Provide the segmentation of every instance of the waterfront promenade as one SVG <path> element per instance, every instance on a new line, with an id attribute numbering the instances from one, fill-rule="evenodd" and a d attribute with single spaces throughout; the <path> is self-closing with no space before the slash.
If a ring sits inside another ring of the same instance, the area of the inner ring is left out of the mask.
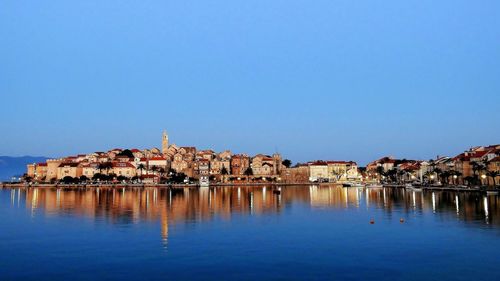
<path id="1" fill-rule="evenodd" d="M 193 189 L 204 188 L 197 184 L 165 184 L 143 183 L 130 184 L 118 183 L 92 184 L 38 184 L 16 183 L 1 183 L 0 187 L 5 188 L 51 188 L 74 189 L 112 188 L 155 188 L 178 189 L 184 189 L 186 188 Z M 484 193 L 499 192 L 499 188 L 487 187 L 488 186 L 474 187 L 440 186 L 424 186 L 417 188 L 409 188 L 404 185 L 390 184 L 383 184 L 381 188 L 387 188 L 402 189 L 425 191 L 443 191 L 466 192 L 473 192 Z M 277 183 L 270 182 L 266 183 L 216 183 L 208 185 L 210 188 L 227 187 L 273 187 L 275 188 L 291 186 L 314 186 L 319 187 L 338 186 L 342 186 L 342 183 Z M 377 188 L 363 186 L 362 188 L 374 189 Z M 357 187 L 349 187 L 352 188 L 359 188 Z"/>

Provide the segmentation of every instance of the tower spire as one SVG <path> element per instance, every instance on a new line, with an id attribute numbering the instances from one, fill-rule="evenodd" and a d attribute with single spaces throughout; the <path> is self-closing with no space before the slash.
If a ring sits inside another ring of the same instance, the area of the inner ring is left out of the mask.
<path id="1" fill-rule="evenodd" d="M 167 155 L 169 144 L 168 134 L 167 134 L 166 130 L 164 130 L 162 136 L 162 153 L 165 157 Z"/>

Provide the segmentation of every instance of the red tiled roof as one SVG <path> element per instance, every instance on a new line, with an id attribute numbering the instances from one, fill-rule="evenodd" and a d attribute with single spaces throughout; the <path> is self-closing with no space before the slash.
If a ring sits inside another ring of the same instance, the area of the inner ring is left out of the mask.
<path id="1" fill-rule="evenodd" d="M 38 163 L 35 165 L 40 166 L 47 166 L 47 163 Z"/>
<path id="2" fill-rule="evenodd" d="M 80 164 L 79 163 L 67 162 L 63 163 L 62 163 L 58 166 L 61 167 L 76 167 Z"/>
<path id="3" fill-rule="evenodd" d="M 482 157 L 490 152 L 490 150 L 486 150 L 482 151 L 478 151 L 474 152 L 473 153 L 471 156 L 471 158 L 480 158 Z"/>
<path id="4" fill-rule="evenodd" d="M 150 161 L 161 161 L 166 160 L 166 158 L 159 156 L 155 157 L 153 157 L 148 160 Z"/>
<path id="5" fill-rule="evenodd" d="M 85 168 L 90 168 L 88 167 L 97 168 L 99 165 L 99 163 L 86 163 L 88 164 L 83 164 L 82 167 Z"/>
<path id="6" fill-rule="evenodd" d="M 159 178 L 159 176 L 157 175 L 141 175 L 140 177 L 141 179 L 148 178 Z"/>
<path id="7" fill-rule="evenodd" d="M 500 156 L 496 156 L 496 157 L 490 160 L 489 162 L 500 162 Z"/>
<path id="8" fill-rule="evenodd" d="M 113 162 L 113 168 L 135 168 L 135 166 L 128 162 Z"/>

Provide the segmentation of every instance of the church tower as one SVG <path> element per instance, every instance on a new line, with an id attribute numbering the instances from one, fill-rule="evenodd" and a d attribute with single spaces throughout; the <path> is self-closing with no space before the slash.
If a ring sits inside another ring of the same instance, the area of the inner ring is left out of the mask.
<path id="1" fill-rule="evenodd" d="M 169 142 L 168 135 L 166 131 L 163 131 L 162 140 L 162 153 L 165 157 L 167 155 L 169 146 Z"/>

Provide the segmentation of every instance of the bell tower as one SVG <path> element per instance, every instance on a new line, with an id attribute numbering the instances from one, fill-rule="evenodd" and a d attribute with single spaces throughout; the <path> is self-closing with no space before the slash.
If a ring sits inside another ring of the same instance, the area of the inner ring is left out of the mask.
<path id="1" fill-rule="evenodd" d="M 165 157 L 167 154 L 169 145 L 169 141 L 167 132 L 164 129 L 162 137 L 162 153 Z"/>

